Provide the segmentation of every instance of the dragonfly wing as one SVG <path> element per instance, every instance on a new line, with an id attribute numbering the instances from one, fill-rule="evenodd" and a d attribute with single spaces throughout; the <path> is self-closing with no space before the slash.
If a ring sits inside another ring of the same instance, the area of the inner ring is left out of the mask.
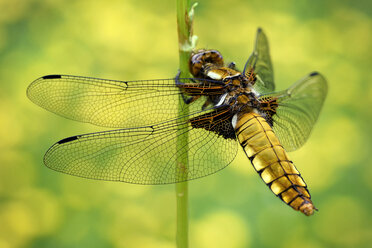
<path id="1" fill-rule="evenodd" d="M 201 128 L 197 114 L 189 118 L 199 123 L 195 125 L 187 120 L 182 121 L 178 119 L 151 126 L 115 130 L 75 136 L 61 140 L 52 146 L 47 152 L 44 158 L 45 165 L 57 171 L 86 178 L 142 184 L 161 184 L 174 183 L 199 178 L 214 173 L 228 165 L 235 158 L 237 151 L 237 143 L 235 139 L 226 138 L 212 130 Z M 188 134 L 188 145 L 177 144 L 178 137 L 183 134 Z M 178 158 L 188 159 L 188 166 L 177 164 Z M 218 122 L 227 122 L 227 120 L 221 120 Z"/>
<path id="2" fill-rule="evenodd" d="M 246 74 L 252 69 L 256 74 L 257 79 L 253 87 L 257 92 L 262 93 L 266 93 L 273 92 L 275 89 L 273 74 L 273 69 L 270 57 L 269 46 L 268 41 L 266 36 L 260 27 L 257 32 L 256 38 L 256 42 L 252 53 L 245 65 L 243 73 Z"/>
<path id="3" fill-rule="evenodd" d="M 176 118 L 179 112 L 178 103 L 182 93 L 176 84 L 174 79 L 131 81 L 119 81 L 77 76 L 57 75 L 48 75 L 40 78 L 36 80 L 28 87 L 27 92 L 28 97 L 36 104 L 50 111 L 67 118 L 83 122 L 87 122 L 100 126 L 116 128 L 127 127 L 144 126 L 163 122 L 167 120 Z M 200 110 L 205 101 L 202 96 L 197 102 L 189 105 L 189 112 L 192 113 Z M 191 84 L 190 79 L 179 79 L 180 83 Z"/>
<path id="4" fill-rule="evenodd" d="M 272 108 L 266 112 L 266 118 L 272 122 L 274 132 L 275 132 L 284 148 L 288 151 L 293 151 L 299 148 L 306 142 L 317 119 L 327 94 L 327 84 L 325 79 L 320 73 L 314 72 L 301 79 L 285 91 L 260 96 L 259 100 L 262 102 L 272 102 Z"/>

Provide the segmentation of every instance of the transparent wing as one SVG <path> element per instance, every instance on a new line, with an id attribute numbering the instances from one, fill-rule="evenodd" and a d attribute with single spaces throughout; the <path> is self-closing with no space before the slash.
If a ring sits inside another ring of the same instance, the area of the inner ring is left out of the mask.
<path id="1" fill-rule="evenodd" d="M 281 92 L 270 94 L 260 96 L 260 100 L 264 100 L 270 98 L 276 101 L 277 105 L 276 111 L 272 115 L 273 129 L 284 147 L 288 151 L 294 151 L 303 145 L 307 140 L 318 117 L 327 93 L 327 84 L 325 78 L 317 72 L 314 72 L 303 78 L 286 90 Z"/>
<path id="2" fill-rule="evenodd" d="M 224 168 L 235 158 L 237 151 L 237 143 L 235 139 L 223 137 L 216 132 L 202 129 L 199 122 L 197 129 L 193 127 L 190 121 L 181 121 L 177 119 L 157 125 L 135 128 L 123 129 L 75 136 L 61 140 L 52 146 L 47 152 L 44 158 L 45 165 L 57 171 L 86 178 L 115 181 L 120 181 L 137 184 L 161 184 L 174 183 L 199 178 L 214 173 Z M 188 146 L 177 145 L 177 137 L 188 132 Z M 178 157 L 187 158 L 189 163 L 188 167 L 176 163 Z M 197 121 L 197 114 L 189 117 Z M 228 120 L 220 120 L 220 124 L 226 122 Z"/>
<path id="3" fill-rule="evenodd" d="M 100 126 L 116 128 L 142 126 L 163 122 L 167 120 L 176 118 L 179 112 L 178 105 L 179 98 L 182 94 L 179 88 L 177 87 L 174 79 L 130 81 L 123 81 L 109 80 L 78 76 L 56 75 L 48 75 L 40 78 L 36 80 L 28 87 L 27 92 L 28 97 L 36 104 L 50 111 L 67 118 L 83 122 L 87 122 Z M 200 111 L 201 107 L 205 101 L 202 96 L 199 100 L 189 106 L 189 113 Z M 179 79 L 181 83 L 188 84 L 192 84 L 190 79 Z"/>
<path id="4" fill-rule="evenodd" d="M 245 65 L 243 73 L 244 74 L 248 73 L 252 68 L 256 75 L 257 80 L 253 88 L 260 93 L 266 93 L 273 92 L 275 89 L 273 74 L 273 70 L 271 61 L 270 57 L 269 46 L 266 35 L 260 27 L 257 32 L 256 38 L 256 42 L 252 53 Z"/>

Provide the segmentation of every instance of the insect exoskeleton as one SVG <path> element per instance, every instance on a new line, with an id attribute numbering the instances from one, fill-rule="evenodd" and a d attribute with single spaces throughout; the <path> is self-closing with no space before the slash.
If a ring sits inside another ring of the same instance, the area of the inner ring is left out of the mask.
<path id="1" fill-rule="evenodd" d="M 194 51 L 191 55 L 189 62 L 189 67 L 190 71 L 194 77 L 203 77 L 202 71 L 209 65 L 219 66 L 223 66 L 224 64 L 223 58 L 220 52 L 216 50 L 211 50 L 199 49 L 201 50 Z"/>

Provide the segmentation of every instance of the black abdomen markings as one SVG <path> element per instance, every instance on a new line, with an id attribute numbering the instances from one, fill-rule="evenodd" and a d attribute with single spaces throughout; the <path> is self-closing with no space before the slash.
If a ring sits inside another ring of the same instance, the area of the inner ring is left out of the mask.
<path id="1" fill-rule="evenodd" d="M 312 204 L 310 195 L 306 185 L 300 174 L 288 157 L 287 154 L 269 125 L 264 118 L 257 114 L 253 113 L 245 114 L 238 118 L 238 121 L 235 127 L 235 131 L 238 139 L 256 171 L 257 171 L 262 179 L 269 187 L 271 191 L 287 204 L 296 210 L 300 210 L 307 215 L 311 215 L 315 208 Z"/>
<path id="2" fill-rule="evenodd" d="M 199 78 L 203 78 L 204 76 L 203 71 L 205 66 L 212 65 L 218 67 L 222 67 L 224 64 L 223 58 L 221 54 L 221 53 L 216 50 L 199 50 L 197 51 L 191 55 L 189 62 L 189 67 L 190 71 L 194 77 Z"/>

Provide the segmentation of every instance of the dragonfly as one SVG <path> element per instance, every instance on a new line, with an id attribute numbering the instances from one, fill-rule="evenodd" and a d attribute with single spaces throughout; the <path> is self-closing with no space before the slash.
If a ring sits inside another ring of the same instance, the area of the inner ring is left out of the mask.
<path id="1" fill-rule="evenodd" d="M 319 72 L 312 72 L 299 80 L 286 90 L 275 91 L 273 70 L 267 37 L 260 27 L 257 32 L 254 48 L 242 71 L 239 71 L 234 63 L 225 64 L 221 53 L 216 50 L 197 50 L 192 53 L 189 60 L 189 69 L 193 77 L 149 80 L 123 81 L 64 75 L 52 75 L 44 76 L 31 83 L 27 90 L 27 94 L 31 101 L 47 110 L 69 119 L 115 129 L 108 131 L 104 131 L 73 136 L 60 140 L 49 148 L 44 157 L 44 164 L 51 169 L 64 173 L 85 178 L 112 181 L 118 181 L 135 184 L 165 184 L 182 182 L 210 175 L 226 167 L 234 160 L 240 146 L 263 181 L 275 195 L 292 208 L 309 216 L 316 210 L 305 182 L 286 152 L 297 150 L 306 142 L 317 119 L 327 94 L 327 84 L 325 79 Z M 187 165 L 178 165 L 180 157 L 188 161 Z M 187 137 L 187 142 L 179 143 L 180 137 Z"/>

